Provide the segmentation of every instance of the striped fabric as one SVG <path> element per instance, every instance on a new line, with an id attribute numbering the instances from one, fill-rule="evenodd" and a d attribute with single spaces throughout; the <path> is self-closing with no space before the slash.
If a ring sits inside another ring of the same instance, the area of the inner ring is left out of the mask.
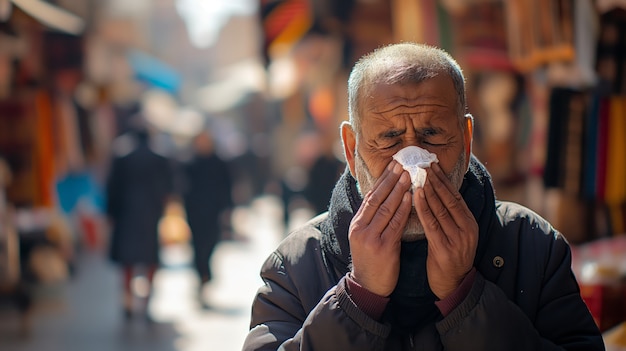
<path id="1" fill-rule="evenodd" d="M 311 7 L 308 0 L 261 0 L 261 4 L 260 9 L 262 25 L 264 33 L 264 50 L 267 57 L 271 57 L 273 51 L 281 47 L 289 48 L 305 35 L 312 25 L 313 21 L 313 15 Z"/>

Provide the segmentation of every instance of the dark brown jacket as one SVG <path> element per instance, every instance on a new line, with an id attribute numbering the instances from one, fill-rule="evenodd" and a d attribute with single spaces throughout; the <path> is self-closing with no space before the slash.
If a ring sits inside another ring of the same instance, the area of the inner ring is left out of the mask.
<path id="1" fill-rule="evenodd" d="M 566 240 L 546 221 L 531 211 L 519 205 L 495 200 L 489 174 L 474 157 L 460 191 L 479 224 L 479 242 L 475 263 L 478 273 L 468 296 L 446 317 L 436 314 L 408 329 L 399 327 L 398 317 L 411 320 L 411 315 L 397 316 L 402 310 L 392 308 L 394 301 L 390 302 L 382 321 L 373 320 L 356 306 L 346 290 L 345 276 L 349 271 L 348 226 L 361 201 L 353 178 L 346 171 L 333 192 L 329 212 L 318 216 L 286 238 L 268 258 L 262 268 L 261 275 L 265 283 L 259 290 L 252 307 L 251 329 L 242 350 L 320 350 L 324 351 L 379 350 L 586 350 L 605 350 L 601 335 L 579 293 L 579 288 L 571 269 L 571 254 Z"/>

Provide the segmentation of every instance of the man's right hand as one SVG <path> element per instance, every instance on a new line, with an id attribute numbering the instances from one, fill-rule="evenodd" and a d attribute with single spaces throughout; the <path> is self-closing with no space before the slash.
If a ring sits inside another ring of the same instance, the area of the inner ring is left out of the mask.
<path id="1" fill-rule="evenodd" d="M 379 296 L 389 296 L 393 291 L 397 283 L 400 266 L 400 258 L 401 240 L 411 209 L 411 195 L 409 191 L 411 184 L 409 174 L 405 172 L 400 164 L 392 160 L 386 168 L 371 190 L 364 197 L 363 203 L 352 220 L 349 231 L 349 238 L 352 260 L 352 275 L 354 280 L 363 287 Z"/>

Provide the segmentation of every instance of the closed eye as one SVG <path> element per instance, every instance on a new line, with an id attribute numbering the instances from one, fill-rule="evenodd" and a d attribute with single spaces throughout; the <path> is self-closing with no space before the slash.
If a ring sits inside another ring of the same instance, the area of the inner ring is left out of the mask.
<path id="1" fill-rule="evenodd" d="M 385 150 L 389 150 L 394 148 L 398 146 L 399 144 L 400 146 L 400 142 L 398 142 L 400 141 L 396 142 L 389 146 L 385 147 L 382 148 Z"/>
<path id="2" fill-rule="evenodd" d="M 421 137 L 423 143 L 427 145 L 434 146 L 442 146 L 448 144 L 445 142 L 440 142 L 443 138 L 444 134 L 441 130 L 434 128 L 427 128 L 419 131 L 418 133 Z"/>
<path id="3" fill-rule="evenodd" d="M 388 130 L 381 134 L 380 136 L 383 141 L 382 143 L 385 144 L 390 145 L 382 147 L 383 150 L 389 150 L 394 148 L 401 144 L 401 142 L 400 137 L 407 131 L 405 130 Z"/>
<path id="4" fill-rule="evenodd" d="M 426 129 L 425 129 L 418 131 L 418 134 L 425 138 L 428 137 L 436 136 L 442 134 L 442 131 L 439 130 L 434 128 L 428 128 Z"/>
<path id="5" fill-rule="evenodd" d="M 405 130 L 389 130 L 382 134 L 382 138 L 387 139 L 391 139 L 396 138 L 404 134 L 405 132 Z"/>
<path id="6" fill-rule="evenodd" d="M 423 143 L 430 146 L 443 146 L 447 144 L 444 143 L 431 143 L 433 142 L 424 141 Z"/>

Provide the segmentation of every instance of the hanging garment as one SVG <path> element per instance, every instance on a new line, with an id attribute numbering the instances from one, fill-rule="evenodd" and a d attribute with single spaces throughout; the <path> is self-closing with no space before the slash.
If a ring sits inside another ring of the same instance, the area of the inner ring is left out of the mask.
<path id="1" fill-rule="evenodd" d="M 573 25 L 574 10 L 570 0 L 513 0 L 504 2 L 505 8 L 509 48 L 509 54 L 517 69 L 524 72 L 531 71 L 547 63 L 563 61 L 572 62 L 575 57 Z"/>
<path id="2" fill-rule="evenodd" d="M 583 139 L 584 119 L 587 108 L 586 94 L 579 92 L 575 92 L 570 98 L 567 105 L 568 119 L 566 127 L 565 150 L 564 158 L 565 166 L 562 176 L 563 182 L 563 186 L 565 193 L 577 196 L 581 195 L 582 186 L 581 179 L 582 179 Z"/>
<path id="3" fill-rule="evenodd" d="M 600 29 L 598 38 L 597 59 L 597 68 L 598 76 L 605 85 L 609 87 L 611 93 L 622 95 L 626 94 L 626 9 L 620 8 L 616 8 L 612 10 L 602 14 L 600 18 Z"/>
<path id="4" fill-rule="evenodd" d="M 596 189 L 597 199 L 601 201 L 605 200 L 605 190 L 607 166 L 607 152 L 609 120 L 610 105 L 608 99 L 604 98 L 600 101 L 599 116 L 599 126 L 597 150 L 596 179 Z"/>
<path id="5" fill-rule="evenodd" d="M 600 140 L 598 137 L 599 129 L 599 117 L 601 102 L 601 97 L 597 92 L 592 95 L 590 106 L 586 115 L 585 124 L 583 170 L 582 180 L 583 184 L 583 197 L 587 199 L 594 199 L 597 197 L 596 180 L 598 158 L 598 144 Z"/>
<path id="6" fill-rule="evenodd" d="M 607 203 L 611 205 L 618 205 L 626 200 L 626 114 L 625 97 L 619 96 L 614 96 L 609 99 L 610 106 L 609 121 L 607 153 L 607 168 L 605 198 Z"/>
<path id="7" fill-rule="evenodd" d="M 55 203 L 54 191 L 55 167 L 55 148 L 53 130 L 54 132 L 53 112 L 52 103 L 49 94 L 43 91 L 39 91 L 35 97 L 36 115 L 35 140 L 35 145 L 34 160 L 35 158 L 34 174 L 37 184 L 37 189 L 33 205 L 37 207 L 53 207 Z"/>
<path id="8" fill-rule="evenodd" d="M 551 93 L 549 101 L 549 121 L 547 153 L 544 171 L 544 187 L 549 188 L 557 188 L 562 189 L 573 195 L 579 194 L 581 189 L 582 157 L 582 135 L 585 107 L 585 95 L 581 92 L 566 88 L 554 88 Z"/>
<path id="9" fill-rule="evenodd" d="M 606 179 L 605 200 L 609 207 L 611 221 L 611 225 L 613 233 L 623 233 L 625 230 L 623 220 L 622 205 L 626 200 L 626 98 L 622 96 L 613 96 L 610 100 L 610 104 L 608 140 L 607 155 L 607 168 Z"/>

